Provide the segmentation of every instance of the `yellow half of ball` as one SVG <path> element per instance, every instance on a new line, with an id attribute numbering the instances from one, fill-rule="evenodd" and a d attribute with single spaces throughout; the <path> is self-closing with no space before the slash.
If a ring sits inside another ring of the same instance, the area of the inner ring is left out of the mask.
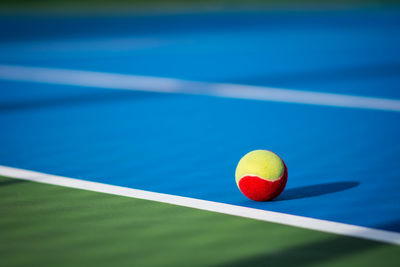
<path id="1" fill-rule="evenodd" d="M 283 175 L 285 167 L 283 162 L 279 156 L 272 152 L 267 150 L 255 150 L 246 154 L 239 162 L 237 166 L 235 176 L 237 185 L 241 178 L 248 175 L 252 175 L 257 176 L 265 180 L 274 181 L 278 179 Z"/>

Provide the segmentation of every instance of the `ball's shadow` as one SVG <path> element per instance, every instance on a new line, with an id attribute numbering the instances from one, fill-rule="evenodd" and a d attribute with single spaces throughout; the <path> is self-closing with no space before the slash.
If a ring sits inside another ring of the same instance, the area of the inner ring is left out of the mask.
<path id="1" fill-rule="evenodd" d="M 281 201 L 313 197 L 333 193 L 350 189 L 356 187 L 361 183 L 354 181 L 346 181 L 344 182 L 336 182 L 311 185 L 299 187 L 288 189 L 283 191 L 281 195 L 273 201 Z"/>

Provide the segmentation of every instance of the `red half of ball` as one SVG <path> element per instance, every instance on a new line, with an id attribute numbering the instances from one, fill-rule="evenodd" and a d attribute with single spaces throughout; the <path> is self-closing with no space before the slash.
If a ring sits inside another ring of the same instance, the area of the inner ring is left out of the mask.
<path id="1" fill-rule="evenodd" d="M 287 169 L 285 164 L 284 171 L 281 177 L 275 181 L 271 181 L 263 179 L 257 176 L 250 176 L 252 175 L 242 177 L 239 182 L 239 187 L 241 191 L 244 195 L 250 199 L 257 201 L 266 201 L 271 200 L 275 198 L 281 194 L 285 187 L 287 182 Z"/>

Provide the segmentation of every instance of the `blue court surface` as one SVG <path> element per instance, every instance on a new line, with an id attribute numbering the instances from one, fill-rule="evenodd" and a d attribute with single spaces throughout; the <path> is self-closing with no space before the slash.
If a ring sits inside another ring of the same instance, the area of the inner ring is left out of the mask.
<path id="1" fill-rule="evenodd" d="M 0 165 L 13 167 L 150 191 L 189 197 L 393 231 L 400 233 L 400 112 L 393 110 L 343 107 L 221 97 L 205 94 L 166 93 L 111 89 L 47 82 L 31 78 L 8 78 L 3 76 L 0 82 Z M 139 75 L 219 84 L 250 85 L 354 96 L 400 100 L 400 9 L 361 10 L 290 12 L 275 11 L 137 15 L 39 16 L 1 16 L 0 21 L 0 63 L 2 68 L 12 66 Z M 270 202 L 253 202 L 244 197 L 237 188 L 234 177 L 236 164 L 243 155 L 254 149 L 268 149 L 280 155 L 288 167 L 288 185 L 280 197 Z"/>

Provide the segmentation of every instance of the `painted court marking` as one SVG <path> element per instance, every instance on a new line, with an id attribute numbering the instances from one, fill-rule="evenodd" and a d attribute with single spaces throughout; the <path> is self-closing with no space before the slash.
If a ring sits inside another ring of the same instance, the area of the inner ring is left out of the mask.
<path id="1" fill-rule="evenodd" d="M 342 235 L 366 239 L 400 245 L 400 234 L 393 232 L 346 224 L 323 220 L 269 211 L 215 202 L 191 198 L 140 190 L 88 181 L 52 175 L 26 170 L 8 167 L 0 165 L 0 175 L 10 177 L 42 183 L 92 191 L 128 197 L 154 201 L 192 208 L 214 212 L 237 216 L 298 227 Z"/>
<path id="2" fill-rule="evenodd" d="M 305 104 L 327 106 L 392 111 L 400 112 L 400 99 L 390 99 L 347 95 L 306 91 L 257 86 L 242 85 L 221 83 L 212 83 L 188 81 L 170 78 L 164 78 L 111 73 L 62 69 L 18 66 L 4 65 L 0 65 L 0 79 L 6 80 L 32 82 L 79 86 L 100 88 L 155 92 L 164 93 L 175 93 L 214 96 L 228 98 L 245 99 Z"/>

